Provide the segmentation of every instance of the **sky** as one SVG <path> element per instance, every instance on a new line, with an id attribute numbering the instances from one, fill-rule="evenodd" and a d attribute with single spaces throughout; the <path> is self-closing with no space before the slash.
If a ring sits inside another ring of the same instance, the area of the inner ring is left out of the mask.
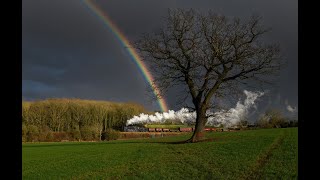
<path id="1" fill-rule="evenodd" d="M 140 71 L 126 50 L 103 22 L 80 0 L 23 0 L 22 5 L 22 98 L 26 100 L 36 100 L 48 98 L 75 98 L 124 102 L 136 102 L 142 104 L 149 110 L 159 110 L 157 103 L 150 98 L 150 94 L 146 90 L 148 85 Z M 96 0 L 95 3 L 107 14 L 130 41 L 136 40 L 142 33 L 151 32 L 163 25 L 163 18 L 167 13 L 168 8 L 192 8 L 201 12 L 206 12 L 210 9 L 217 13 L 232 17 L 248 18 L 254 13 L 258 13 L 263 17 L 262 24 L 273 29 L 265 37 L 267 41 L 279 43 L 283 57 L 287 61 L 287 65 L 280 74 L 276 86 L 271 88 L 265 97 L 261 99 L 259 107 L 261 111 L 270 107 L 279 107 L 288 113 L 295 107 L 298 107 L 298 0 L 244 0 L 240 1 L 234 0 L 200 0 L 196 1 L 186 0 Z M 177 91 L 173 90 L 164 96 L 170 109 L 177 110 L 182 109 L 176 101 Z"/>

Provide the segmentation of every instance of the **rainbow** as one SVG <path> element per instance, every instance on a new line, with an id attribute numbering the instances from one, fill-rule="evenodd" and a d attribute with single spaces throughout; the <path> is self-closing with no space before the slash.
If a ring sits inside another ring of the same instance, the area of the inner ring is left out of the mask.
<path id="1" fill-rule="evenodd" d="M 102 11 L 99 7 L 90 0 L 83 0 L 84 4 L 101 20 L 102 20 L 104 24 L 108 27 L 115 36 L 124 47 L 132 47 L 129 41 L 116 25 L 106 13 Z M 145 79 L 150 85 L 153 89 L 153 93 L 158 97 L 160 94 L 159 88 L 152 84 L 153 81 L 154 83 L 154 79 L 152 75 L 145 64 L 142 60 L 142 59 L 138 54 L 133 48 L 126 48 L 132 59 L 139 68 Z M 158 98 L 158 104 L 162 112 L 167 111 L 168 111 L 167 104 L 163 96 L 162 98 Z"/>

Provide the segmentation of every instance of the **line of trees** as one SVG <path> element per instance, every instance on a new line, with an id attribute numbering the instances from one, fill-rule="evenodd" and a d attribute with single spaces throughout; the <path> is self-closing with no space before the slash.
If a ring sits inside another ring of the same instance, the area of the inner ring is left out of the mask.
<path id="1" fill-rule="evenodd" d="M 142 113 L 148 113 L 141 105 L 133 103 L 116 103 L 104 101 L 98 101 L 74 99 L 49 99 L 32 102 L 22 101 L 22 142 L 43 141 L 60 141 L 64 140 L 75 141 L 75 140 L 79 141 L 83 140 L 87 141 L 108 139 L 108 132 L 116 133 L 110 129 L 117 130 L 122 130 L 128 119 L 132 118 L 135 115 Z M 113 136 L 114 135 L 109 134 L 109 136 Z"/>
<path id="2" fill-rule="evenodd" d="M 256 123 L 257 126 L 261 128 L 281 128 L 294 127 L 298 127 L 298 120 L 295 118 L 289 118 L 284 116 L 282 112 L 278 109 L 268 109 L 258 120 Z"/>
<path id="3" fill-rule="evenodd" d="M 298 117 L 296 116 L 291 117 L 287 116 L 285 116 L 283 112 L 279 109 L 271 108 L 273 109 L 268 109 L 262 114 L 260 116 L 253 124 L 249 122 L 246 116 L 243 116 L 240 120 L 233 128 L 243 129 L 247 129 L 266 128 L 281 128 L 298 127 Z"/>

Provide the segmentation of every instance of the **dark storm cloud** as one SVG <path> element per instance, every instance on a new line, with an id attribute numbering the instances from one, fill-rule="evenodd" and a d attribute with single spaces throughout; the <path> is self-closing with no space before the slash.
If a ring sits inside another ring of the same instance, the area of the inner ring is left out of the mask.
<path id="1" fill-rule="evenodd" d="M 22 36 L 23 96 L 35 98 L 58 97 L 72 97 L 121 101 L 135 101 L 157 109 L 156 105 L 149 102 L 145 92 L 146 83 L 138 69 L 125 50 L 110 31 L 86 6 L 82 1 L 74 0 L 54 0 L 24 0 L 22 10 Z M 244 0 L 240 1 L 232 0 L 218 0 L 214 1 L 208 0 L 193 1 L 189 0 L 165 0 L 161 1 L 153 0 L 114 0 L 112 1 L 95 1 L 113 20 L 130 40 L 135 40 L 144 32 L 149 32 L 161 27 L 163 18 L 166 14 L 168 8 L 193 8 L 201 12 L 205 12 L 210 9 L 217 13 L 244 18 L 248 18 L 253 13 L 257 13 L 263 16 L 263 24 L 267 27 L 271 27 L 272 31 L 266 36 L 266 40 L 279 43 L 282 49 L 282 53 L 288 63 L 287 68 L 280 74 L 278 86 L 271 90 L 271 101 L 280 93 L 283 101 L 287 100 L 293 106 L 297 106 L 297 1 L 285 0 L 278 1 L 274 0 L 265 1 Z M 170 108 L 175 109 L 181 107 L 173 107 L 177 90 L 172 92 L 165 97 L 169 100 Z"/>
<path id="2" fill-rule="evenodd" d="M 298 68 L 297 65 L 298 49 L 297 45 L 298 39 L 298 13 L 298 5 L 297 1 L 286 0 L 258 1 L 249 0 L 237 1 L 230 1 L 220 0 L 216 1 L 204 0 L 197 1 L 187 0 L 178 0 L 174 1 L 148 1 L 131 1 L 127 6 L 123 6 L 123 3 L 116 3 L 116 1 L 97 1 L 112 18 L 130 38 L 134 39 L 143 32 L 149 32 L 161 26 L 162 17 L 166 15 L 167 8 L 193 8 L 201 12 L 206 12 L 210 9 L 217 13 L 232 17 L 248 18 L 254 13 L 260 14 L 263 18 L 262 22 L 265 27 L 273 29 L 266 35 L 265 39 L 269 42 L 279 43 L 281 47 L 283 57 L 288 62 L 286 67 L 281 73 L 277 83 L 277 87 L 271 89 L 271 94 L 281 93 L 284 99 L 289 99 L 293 104 L 297 105 L 297 81 L 298 77 L 297 72 Z M 175 94 L 170 95 L 170 97 L 174 98 Z"/>

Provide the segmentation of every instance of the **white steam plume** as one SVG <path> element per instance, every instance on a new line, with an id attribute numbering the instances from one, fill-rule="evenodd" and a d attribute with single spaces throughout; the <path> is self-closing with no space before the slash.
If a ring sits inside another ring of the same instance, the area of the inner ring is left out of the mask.
<path id="1" fill-rule="evenodd" d="M 218 125 L 223 124 L 226 128 L 235 124 L 244 116 L 248 114 L 248 110 L 252 107 L 256 108 L 255 103 L 256 99 L 262 96 L 265 92 L 252 92 L 244 90 L 244 94 L 247 96 L 243 104 L 239 100 L 236 105 L 236 107 L 228 110 L 222 110 L 218 112 L 213 113 L 207 110 L 207 115 L 212 115 L 212 117 L 209 117 L 207 124 L 210 125 Z M 196 118 L 196 112 L 189 112 L 189 110 L 185 108 L 180 109 L 182 110 L 176 111 L 170 110 L 167 112 L 160 113 L 156 112 L 155 115 L 140 114 L 139 116 L 135 116 L 127 121 L 127 125 L 139 124 L 141 123 L 145 124 L 156 123 L 162 123 L 168 120 L 178 120 L 183 123 L 194 123 Z"/>
<path id="2" fill-rule="evenodd" d="M 255 103 L 256 99 L 264 95 L 264 92 L 252 92 L 244 90 L 244 92 L 246 96 L 246 98 L 243 104 L 239 100 L 237 103 L 235 108 L 232 108 L 227 111 L 223 110 L 215 113 L 210 113 L 214 116 L 209 118 L 207 124 L 212 125 L 219 125 L 221 124 L 225 126 L 225 127 L 229 127 L 235 124 L 240 121 L 242 117 L 246 116 L 248 113 L 250 108 L 253 107 L 256 109 Z"/>
<path id="3" fill-rule="evenodd" d="M 293 108 L 289 105 L 287 105 L 287 109 L 288 111 L 293 113 L 297 111 L 296 107 Z"/>
<path id="4" fill-rule="evenodd" d="M 285 101 L 286 108 L 289 112 L 293 113 L 297 112 L 297 108 L 295 107 L 293 107 L 289 104 L 287 98 Z"/>

